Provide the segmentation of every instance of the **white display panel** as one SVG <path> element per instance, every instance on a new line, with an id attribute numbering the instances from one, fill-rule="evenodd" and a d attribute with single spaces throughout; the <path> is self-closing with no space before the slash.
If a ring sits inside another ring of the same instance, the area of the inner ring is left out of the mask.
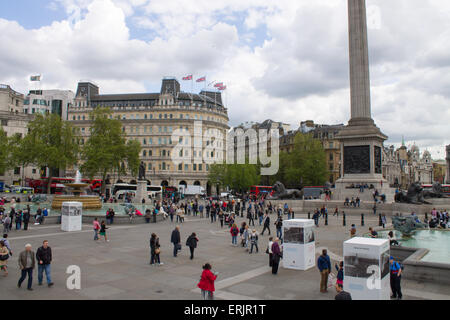
<path id="1" fill-rule="evenodd" d="M 354 300 L 390 300 L 390 283 L 389 264 L 390 248 L 388 239 L 377 239 L 356 237 L 344 242 L 344 290 L 350 293 Z"/>
<path id="2" fill-rule="evenodd" d="M 74 231 L 78 231 L 82 230 L 82 203 L 78 202 L 63 202 L 61 210 L 61 230 L 69 232 Z"/>
<path id="3" fill-rule="evenodd" d="M 300 270 L 307 270 L 315 266 L 315 248 L 314 221 L 306 219 L 293 219 L 283 221 L 283 266 L 284 268 Z"/>

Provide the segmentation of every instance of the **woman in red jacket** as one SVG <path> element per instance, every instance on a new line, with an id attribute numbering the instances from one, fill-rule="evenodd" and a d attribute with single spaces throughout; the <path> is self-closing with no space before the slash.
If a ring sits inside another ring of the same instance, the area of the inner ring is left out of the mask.
<path id="1" fill-rule="evenodd" d="M 215 281 L 217 277 L 217 273 L 215 273 L 211 272 L 211 265 L 207 262 L 203 267 L 203 271 L 202 273 L 200 283 L 199 281 L 198 286 L 201 290 L 203 300 L 213 300 L 213 292 L 215 291 L 214 282 Z"/>

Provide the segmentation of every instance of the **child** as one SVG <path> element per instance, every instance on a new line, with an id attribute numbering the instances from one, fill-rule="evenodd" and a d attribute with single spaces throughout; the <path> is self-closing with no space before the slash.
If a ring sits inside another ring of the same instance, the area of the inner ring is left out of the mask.
<path id="1" fill-rule="evenodd" d="M 343 285 L 344 273 L 343 265 L 344 265 L 343 261 L 342 260 L 339 264 L 339 267 L 336 263 L 335 267 L 338 272 L 337 275 L 336 285 L 337 284 Z"/>
<path id="2" fill-rule="evenodd" d="M 106 229 L 108 229 L 105 224 L 104 220 L 102 220 L 100 229 L 100 233 L 99 234 L 104 237 L 106 242 L 110 242 L 109 241 L 107 238 L 106 233 Z"/>

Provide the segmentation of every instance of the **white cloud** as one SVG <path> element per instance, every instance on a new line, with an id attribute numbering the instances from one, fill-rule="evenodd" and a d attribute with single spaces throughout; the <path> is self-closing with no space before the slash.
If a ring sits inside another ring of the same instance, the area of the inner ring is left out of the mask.
<path id="1" fill-rule="evenodd" d="M 26 30 L 16 22 L 0 19 L 0 46 L 8 49 L 0 51 L 1 82 L 6 82 L 24 93 L 31 87 L 27 77 L 35 72 L 44 74 L 43 86 L 74 90 L 79 79 L 91 79 L 100 85 L 102 92 L 141 92 L 158 85 L 163 76 L 193 73 L 226 82 L 229 90 L 225 94 L 232 126 L 247 120 L 262 121 L 268 118 L 290 123 L 296 127 L 300 121 L 308 119 L 330 124 L 347 122 L 349 114 L 347 15 L 346 0 L 291 1 L 247 0 L 212 1 L 205 0 L 149 0 L 54 0 L 49 7 L 63 6 L 68 18 L 34 30 Z M 400 143 L 402 134 L 409 141 L 415 141 L 422 149 L 429 148 L 436 157 L 443 145 L 450 143 L 449 109 L 450 61 L 450 3 L 442 0 L 399 0 L 393 1 L 367 0 L 370 49 L 373 115 L 378 126 L 391 137 L 389 143 Z M 148 35 L 150 41 L 132 39 L 130 35 L 135 30 Z M 256 41 L 265 36 L 258 31 L 262 26 L 267 35 L 264 41 Z"/>

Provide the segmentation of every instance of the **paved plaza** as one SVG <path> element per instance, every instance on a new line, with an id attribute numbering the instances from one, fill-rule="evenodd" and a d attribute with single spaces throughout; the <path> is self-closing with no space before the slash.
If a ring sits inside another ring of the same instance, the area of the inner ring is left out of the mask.
<path id="1" fill-rule="evenodd" d="M 173 299 L 177 300 L 200 299 L 200 294 L 196 286 L 200 278 L 203 263 L 209 262 L 219 274 L 216 284 L 216 299 L 302 299 L 325 300 L 335 299 L 335 288 L 330 288 L 329 292 L 324 294 L 319 292 L 320 275 L 316 267 L 306 271 L 288 270 L 280 267 L 278 275 L 272 275 L 268 263 L 268 256 L 265 252 L 269 235 L 260 236 L 258 254 L 250 254 L 240 247 L 232 247 L 228 227 L 220 228 L 219 221 L 212 223 L 206 218 L 187 216 L 185 223 L 181 224 L 182 251 L 177 258 L 173 258 L 170 236 L 175 224 L 167 220 L 156 224 L 122 225 L 113 225 L 109 230 L 110 242 L 94 242 L 91 224 L 83 225 L 83 231 L 69 233 L 60 231 L 60 225 L 31 226 L 29 231 L 12 231 L 8 237 L 15 255 L 8 261 L 9 269 L 8 277 L 0 277 L 0 299 L 115 299 L 119 300 L 136 299 Z M 34 291 L 27 291 L 25 283 L 20 290 L 16 287 L 19 276 L 17 257 L 27 243 L 32 244 L 35 251 L 46 238 L 53 251 L 52 274 L 54 287 L 37 286 L 37 269 L 34 273 Z M 333 264 L 342 257 L 342 242 L 349 238 L 350 223 L 356 223 L 359 233 L 366 232 L 369 226 L 378 226 L 378 218 L 369 216 L 365 220 L 365 227 L 360 226 L 360 219 L 357 215 L 347 217 L 347 227 L 342 227 L 342 220 L 330 215 L 328 227 L 321 219 L 320 227 L 316 229 L 316 254 L 320 253 L 323 248 L 327 248 Z M 450 299 L 450 287 L 403 280 L 404 299 Z M 161 256 L 162 266 L 149 266 L 149 236 L 154 231 L 160 238 L 162 251 Z M 81 290 L 70 290 L 66 288 L 66 282 L 69 275 L 66 271 L 69 265 L 78 265 L 81 270 Z M 186 239 L 192 232 L 196 232 L 200 240 L 193 261 L 189 260 L 189 251 L 185 244 Z M 261 232 L 262 228 L 256 223 L 257 232 Z M 276 230 L 272 224 L 271 230 L 273 236 Z M 240 224 L 244 219 L 240 218 L 236 221 Z M 295 218 L 306 218 L 297 214 Z M 276 216 L 272 215 L 272 223 Z"/>

